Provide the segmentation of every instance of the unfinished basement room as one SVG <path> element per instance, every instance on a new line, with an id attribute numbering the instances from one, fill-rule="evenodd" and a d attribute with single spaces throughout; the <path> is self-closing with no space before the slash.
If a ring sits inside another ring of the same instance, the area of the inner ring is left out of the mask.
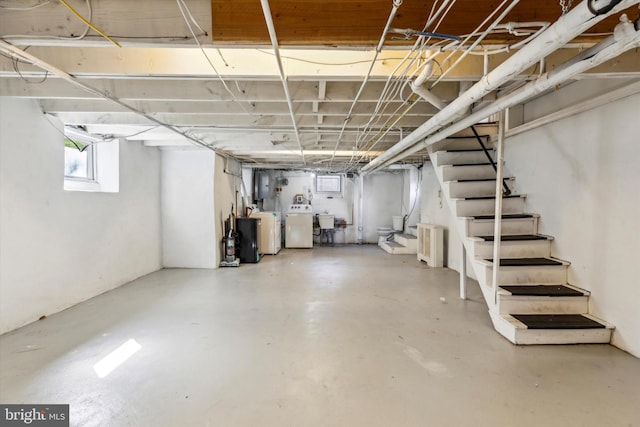
<path id="1" fill-rule="evenodd" d="M 640 427 L 640 219 L 640 0 L 138 0 L 0 0 L 0 426 L 119 426 L 575 427 Z"/>

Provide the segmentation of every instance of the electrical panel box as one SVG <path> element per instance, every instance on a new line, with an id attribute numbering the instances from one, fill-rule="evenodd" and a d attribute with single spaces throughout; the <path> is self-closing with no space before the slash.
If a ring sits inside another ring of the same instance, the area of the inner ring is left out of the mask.
<path id="1" fill-rule="evenodd" d="M 271 179 L 269 171 L 254 171 L 254 200 L 262 200 L 270 198 L 270 181 Z"/>

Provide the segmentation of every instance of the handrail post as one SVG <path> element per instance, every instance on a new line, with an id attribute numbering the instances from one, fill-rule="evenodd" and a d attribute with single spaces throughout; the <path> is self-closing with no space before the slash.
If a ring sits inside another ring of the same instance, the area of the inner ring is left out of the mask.
<path id="1" fill-rule="evenodd" d="M 460 281 L 460 299 L 467 300 L 467 258 L 466 249 L 462 240 L 460 244 L 461 248 Z"/>
<path id="2" fill-rule="evenodd" d="M 494 304 L 497 304 L 498 280 L 498 276 L 500 265 L 501 224 L 502 218 L 502 206 L 503 198 L 502 190 L 504 158 L 505 113 L 505 110 L 501 110 L 499 114 L 497 157 L 495 204 L 494 229 L 493 265 L 492 283 L 494 294 Z"/>
<path id="3" fill-rule="evenodd" d="M 475 128 L 475 125 L 470 127 L 473 132 L 475 137 L 482 149 L 484 153 L 491 165 L 493 169 L 497 172 L 497 166 L 483 142 L 482 139 Z M 511 193 L 511 191 L 507 184 L 503 180 L 502 185 L 504 188 L 504 195 L 509 196 Z"/>

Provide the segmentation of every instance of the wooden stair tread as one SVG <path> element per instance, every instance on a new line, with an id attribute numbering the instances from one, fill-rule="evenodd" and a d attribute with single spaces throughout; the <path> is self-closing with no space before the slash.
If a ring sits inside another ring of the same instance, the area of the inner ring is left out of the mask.
<path id="1" fill-rule="evenodd" d="M 549 240 L 549 237 L 541 235 L 534 235 L 527 234 L 523 235 L 505 235 L 501 236 L 501 241 L 530 241 L 545 240 Z M 495 240 L 493 235 L 486 236 L 475 236 L 482 239 L 488 242 L 492 242 Z"/>
<path id="2" fill-rule="evenodd" d="M 462 166 L 490 166 L 493 164 L 489 163 L 462 163 L 458 164 L 454 164 L 446 165 L 447 166 L 451 166 L 455 167 Z"/>
<path id="3" fill-rule="evenodd" d="M 514 318 L 526 325 L 527 329 L 589 329 L 606 328 L 605 325 L 583 315 L 579 314 L 509 314 Z"/>
<path id="4" fill-rule="evenodd" d="M 530 214 L 503 214 L 501 219 L 519 219 L 534 218 L 534 216 Z M 493 220 L 495 219 L 495 215 L 477 215 L 479 216 L 474 216 L 471 218 L 478 220 Z"/>
<path id="5" fill-rule="evenodd" d="M 538 296 L 561 297 L 573 297 L 586 296 L 583 292 L 577 290 L 563 285 L 547 285 L 539 284 L 537 285 L 501 285 L 500 288 L 509 292 L 514 296 Z"/>
<path id="6" fill-rule="evenodd" d="M 560 266 L 565 265 L 561 262 L 553 259 L 547 258 L 500 258 L 500 266 L 521 266 L 525 267 L 530 266 Z M 492 262 L 492 259 L 486 259 L 486 261 Z"/>
<path id="7" fill-rule="evenodd" d="M 496 178 L 481 178 L 479 179 L 460 179 L 448 182 L 457 182 L 461 183 L 466 182 L 479 182 L 496 181 Z M 507 177 L 502 179 L 504 180 L 502 181 L 513 180 L 513 178 L 511 177 Z"/>
<path id="8" fill-rule="evenodd" d="M 465 200 L 495 200 L 496 196 L 474 196 L 470 197 L 465 197 L 461 199 Z M 515 194 L 511 194 L 509 195 L 503 195 L 503 199 L 506 198 L 522 198 L 526 196 Z"/>

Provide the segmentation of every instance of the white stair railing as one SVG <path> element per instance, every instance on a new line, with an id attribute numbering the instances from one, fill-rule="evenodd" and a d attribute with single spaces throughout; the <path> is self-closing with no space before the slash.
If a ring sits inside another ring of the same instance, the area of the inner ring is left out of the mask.
<path id="1" fill-rule="evenodd" d="M 497 304 L 498 282 L 500 263 L 501 234 L 502 216 L 502 208 L 503 194 L 502 190 L 504 173 L 503 169 L 504 163 L 504 146 L 505 124 L 505 110 L 501 110 L 499 114 L 498 141 L 497 145 L 496 178 L 495 207 L 493 261 L 492 280 L 492 284 L 494 296 L 494 304 Z"/>

